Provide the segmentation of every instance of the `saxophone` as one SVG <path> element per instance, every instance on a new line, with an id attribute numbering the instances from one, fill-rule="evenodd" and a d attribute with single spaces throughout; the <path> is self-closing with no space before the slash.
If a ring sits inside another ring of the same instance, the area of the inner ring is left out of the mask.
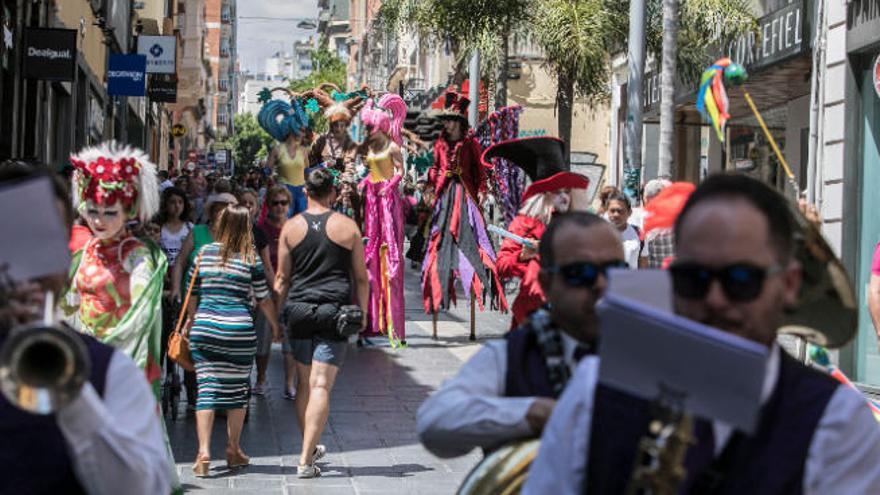
<path id="1" fill-rule="evenodd" d="M 685 456 L 689 447 L 694 443 L 692 417 L 678 409 L 659 407 L 659 414 L 649 423 L 649 432 L 640 441 L 632 474 L 625 495 L 652 494 L 650 495 L 675 495 L 687 475 L 684 465 Z"/>

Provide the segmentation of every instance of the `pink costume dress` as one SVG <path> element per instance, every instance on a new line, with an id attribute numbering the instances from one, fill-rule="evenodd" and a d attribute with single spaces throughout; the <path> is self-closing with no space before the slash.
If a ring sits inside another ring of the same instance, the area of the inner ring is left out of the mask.
<path id="1" fill-rule="evenodd" d="M 404 317 L 404 268 L 403 257 L 404 221 L 401 196 L 398 187 L 402 176 L 395 173 L 390 143 L 381 153 L 369 152 L 366 158 L 370 173 L 362 182 L 365 205 L 364 232 L 366 239 L 365 258 L 370 286 L 369 319 L 365 335 L 387 334 L 394 348 L 405 340 Z"/>

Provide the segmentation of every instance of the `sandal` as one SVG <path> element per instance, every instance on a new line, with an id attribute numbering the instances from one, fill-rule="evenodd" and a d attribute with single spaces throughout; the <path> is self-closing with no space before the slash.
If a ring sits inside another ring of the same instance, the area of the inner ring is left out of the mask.
<path id="1" fill-rule="evenodd" d="M 298 478 L 303 479 L 307 479 L 319 477 L 322 471 L 313 463 L 309 465 L 298 465 L 297 470 L 297 474 Z"/>

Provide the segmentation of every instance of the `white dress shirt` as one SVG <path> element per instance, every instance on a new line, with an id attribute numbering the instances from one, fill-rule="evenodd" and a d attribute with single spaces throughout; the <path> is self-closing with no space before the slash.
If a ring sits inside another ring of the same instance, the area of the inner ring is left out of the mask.
<path id="1" fill-rule="evenodd" d="M 803 479 L 804 494 L 862 494 L 877 493 L 880 482 L 880 428 L 860 393 L 841 384 L 834 392 L 816 428 L 809 447 Z M 586 357 L 579 365 L 573 379 L 561 397 L 543 433 L 538 455 L 531 467 L 523 494 L 580 494 L 585 483 L 590 431 L 599 366 L 599 357 Z M 778 382 L 781 350 L 775 343 L 770 351 L 762 394 L 762 404 L 769 400 Z M 718 421 L 713 421 L 717 456 L 731 436 L 731 426 Z"/>
<path id="2" fill-rule="evenodd" d="M 417 431 L 422 442 L 427 449 L 439 457 L 447 458 L 465 455 L 476 447 L 487 448 L 497 447 L 510 441 L 531 436 L 535 434 L 526 419 L 526 413 L 537 397 L 505 397 L 506 388 L 507 354 L 506 340 L 494 340 L 488 342 L 462 366 L 457 374 L 444 382 L 440 389 L 429 397 L 420 407 L 417 416 Z M 575 369 L 574 353 L 579 342 L 561 331 L 564 360 L 571 370 Z"/>
<path id="3" fill-rule="evenodd" d="M 90 383 L 86 383 L 77 399 L 57 413 L 57 423 L 65 439 L 76 476 L 89 494 L 138 494 L 163 495 L 171 492 L 171 468 L 165 444 L 156 401 L 142 371 L 126 355 L 114 350 L 108 366 L 103 400 Z"/>

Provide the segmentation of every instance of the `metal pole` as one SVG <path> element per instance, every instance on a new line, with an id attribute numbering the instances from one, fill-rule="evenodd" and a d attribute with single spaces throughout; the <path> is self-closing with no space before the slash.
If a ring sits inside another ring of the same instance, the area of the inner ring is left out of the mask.
<path id="1" fill-rule="evenodd" d="M 645 0 L 630 0 L 630 15 L 628 53 L 627 113 L 625 131 L 625 139 L 624 186 L 637 191 L 640 181 L 640 171 L 642 163 L 641 148 L 642 144 L 643 108 L 643 81 L 645 61 Z"/>
<path id="2" fill-rule="evenodd" d="M 474 128 L 477 124 L 479 116 L 478 112 L 480 77 L 480 51 L 475 49 L 472 54 L 469 65 L 469 92 L 468 96 L 470 103 L 468 114 L 468 121 L 471 128 Z"/>
<path id="3" fill-rule="evenodd" d="M 661 70 L 660 139 L 658 159 L 658 176 L 671 176 L 673 172 L 673 151 L 675 124 L 675 102 L 676 64 L 678 28 L 678 14 L 679 4 L 678 0 L 663 0 L 663 37 Z"/>
<path id="4" fill-rule="evenodd" d="M 826 69 L 823 62 L 825 46 L 825 17 L 824 12 L 825 2 L 818 2 L 816 6 L 816 33 L 813 54 L 810 100 L 810 109 L 807 174 L 806 187 L 807 201 L 814 205 L 816 201 L 816 187 L 818 142 L 819 130 L 820 96 L 823 86 Z"/>

